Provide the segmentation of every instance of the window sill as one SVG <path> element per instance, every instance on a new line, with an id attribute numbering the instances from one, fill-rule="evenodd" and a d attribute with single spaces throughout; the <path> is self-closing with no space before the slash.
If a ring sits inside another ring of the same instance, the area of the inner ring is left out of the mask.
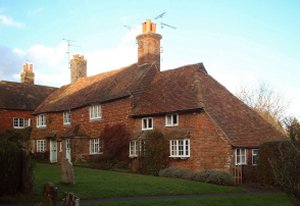
<path id="1" fill-rule="evenodd" d="M 142 128 L 142 131 L 146 131 L 153 130 L 153 128 Z"/>
<path id="2" fill-rule="evenodd" d="M 134 159 L 132 158 L 137 158 L 139 156 L 135 155 L 130 156 L 128 157 L 130 158 Z"/>
<path id="3" fill-rule="evenodd" d="M 178 125 L 179 124 L 175 125 L 165 125 L 165 127 L 177 127 Z"/>
<path id="4" fill-rule="evenodd" d="M 94 122 L 99 121 L 103 118 L 100 117 L 98 118 L 94 118 L 90 119 L 90 122 Z"/>
<path id="5" fill-rule="evenodd" d="M 177 159 L 181 159 L 184 160 L 190 158 L 190 156 L 169 156 L 169 158 Z"/>
<path id="6" fill-rule="evenodd" d="M 71 123 L 63 123 L 64 126 L 71 126 Z"/>
<path id="7" fill-rule="evenodd" d="M 104 153 L 102 152 L 98 153 L 91 153 L 88 155 L 102 155 Z"/>
<path id="8" fill-rule="evenodd" d="M 38 126 L 35 128 L 39 129 L 43 129 L 48 127 L 46 126 Z"/>
<path id="9" fill-rule="evenodd" d="M 25 127 L 12 127 L 15 129 L 25 129 Z"/>

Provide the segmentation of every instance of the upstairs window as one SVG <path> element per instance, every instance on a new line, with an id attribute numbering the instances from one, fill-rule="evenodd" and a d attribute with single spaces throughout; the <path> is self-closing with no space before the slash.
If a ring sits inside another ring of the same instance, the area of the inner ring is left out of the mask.
<path id="1" fill-rule="evenodd" d="M 17 129 L 21 129 L 24 128 L 29 127 L 31 122 L 30 123 L 30 119 L 20 118 L 13 118 L 13 128 Z"/>
<path id="2" fill-rule="evenodd" d="M 45 152 L 46 150 L 46 140 L 36 140 L 36 152 Z"/>
<path id="3" fill-rule="evenodd" d="M 149 118 L 142 118 L 142 130 L 152 130 L 153 128 L 153 118 L 151 117 L 147 117 Z"/>
<path id="4" fill-rule="evenodd" d="M 179 115 L 177 114 L 168 114 L 167 116 L 166 114 L 165 121 L 165 125 L 168 126 L 178 126 L 179 122 Z"/>
<path id="5" fill-rule="evenodd" d="M 190 157 L 190 139 L 182 139 L 180 140 L 170 140 L 170 157 L 177 158 L 186 158 Z"/>
<path id="6" fill-rule="evenodd" d="M 90 116 L 90 120 L 97 120 L 102 118 L 101 105 L 92 105 L 91 107 L 90 105 L 89 112 Z"/>
<path id="7" fill-rule="evenodd" d="M 66 125 L 70 125 L 71 123 L 71 112 L 69 111 L 64 111 L 63 114 L 63 124 Z"/>
<path id="8" fill-rule="evenodd" d="M 101 154 L 101 149 L 100 140 L 99 138 L 97 139 L 90 139 L 90 154 Z"/>
<path id="9" fill-rule="evenodd" d="M 38 128 L 42 128 L 46 127 L 46 114 L 39 114 L 36 118 L 36 127 Z"/>
<path id="10" fill-rule="evenodd" d="M 257 160 L 258 152 L 260 150 L 256 149 L 252 149 L 252 165 L 256 165 L 257 164 Z"/>
<path id="11" fill-rule="evenodd" d="M 237 148 L 235 151 L 235 164 L 238 165 L 245 165 L 247 164 L 247 160 L 246 149 L 242 148 Z"/>

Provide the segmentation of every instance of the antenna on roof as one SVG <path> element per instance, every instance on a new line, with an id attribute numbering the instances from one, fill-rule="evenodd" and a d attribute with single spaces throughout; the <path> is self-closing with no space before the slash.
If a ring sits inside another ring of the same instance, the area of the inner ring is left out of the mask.
<path id="1" fill-rule="evenodd" d="M 136 29 L 137 28 L 132 26 L 126 25 L 123 26 L 128 29 L 130 32 L 132 29 Z"/>
<path id="2" fill-rule="evenodd" d="M 170 27 L 168 28 L 176 29 L 176 27 L 169 24 L 163 23 L 165 22 L 160 22 L 161 28 L 163 29 L 165 27 Z M 166 14 L 166 12 L 164 12 L 158 15 L 158 16 L 153 19 L 156 20 L 157 20 L 164 17 Z"/>
<path id="3" fill-rule="evenodd" d="M 76 41 L 68 39 L 63 38 L 62 40 L 67 42 L 67 46 L 68 46 L 66 54 L 67 54 L 68 60 L 68 67 L 70 70 L 70 48 L 73 47 L 80 47 L 77 45 L 75 45 L 70 42 L 76 42 Z"/>
<path id="4" fill-rule="evenodd" d="M 166 13 L 167 12 L 164 12 L 162 13 L 153 19 L 155 19 L 156 20 L 163 17 Z"/>
<path id="5" fill-rule="evenodd" d="M 165 26 L 173 29 L 176 29 L 176 27 L 170 25 L 163 22 L 161 22 L 161 28 L 164 28 Z"/>

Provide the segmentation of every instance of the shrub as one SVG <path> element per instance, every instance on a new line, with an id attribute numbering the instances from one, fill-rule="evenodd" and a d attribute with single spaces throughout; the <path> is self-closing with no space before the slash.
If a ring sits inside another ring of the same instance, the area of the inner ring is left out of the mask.
<path id="1" fill-rule="evenodd" d="M 221 185 L 234 185 L 234 180 L 233 176 L 228 173 L 221 171 L 217 171 L 207 170 L 209 171 L 204 171 L 199 173 L 199 177 L 198 178 L 203 180 L 203 182 L 211 183 Z"/>
<path id="2" fill-rule="evenodd" d="M 124 124 L 116 124 L 111 126 L 107 124 L 102 133 L 100 137 L 102 144 L 103 151 L 103 155 L 92 157 L 90 159 L 92 167 L 104 169 L 111 169 L 121 167 L 125 167 L 127 166 L 129 162 L 128 153 L 129 133 Z M 120 162 L 122 162 L 122 165 L 119 165 Z"/>
<path id="3" fill-rule="evenodd" d="M 140 166 L 140 172 L 141 172 L 145 174 L 158 175 L 159 171 L 167 167 L 169 162 L 168 157 L 168 145 L 162 133 L 158 131 L 148 131 L 145 136 L 145 146 L 139 158 Z"/>
<path id="4" fill-rule="evenodd" d="M 258 177 L 261 183 L 266 184 L 278 185 L 286 192 L 300 201 L 300 148 L 299 144 L 288 141 L 280 141 L 278 142 L 271 142 L 265 143 L 261 145 L 259 154 L 258 163 Z"/>
<path id="5" fill-rule="evenodd" d="M 0 142 L 0 163 L 1 167 L 0 174 L 0 195 L 7 194 L 13 194 L 19 191 L 20 191 L 21 183 L 21 151 L 19 147 L 14 143 L 13 142 L 4 140 Z"/>
<path id="6" fill-rule="evenodd" d="M 167 169 L 164 169 L 159 172 L 159 176 L 168 177 L 180 178 L 185 179 L 203 182 L 216 184 L 223 185 L 234 185 L 234 180 L 233 176 L 225 172 L 221 171 L 207 171 L 197 172 L 187 169 L 169 168 L 165 168 Z"/>

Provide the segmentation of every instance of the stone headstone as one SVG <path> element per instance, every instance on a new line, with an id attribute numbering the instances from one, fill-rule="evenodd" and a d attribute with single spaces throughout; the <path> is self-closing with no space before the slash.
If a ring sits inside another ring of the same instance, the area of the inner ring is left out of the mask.
<path id="1" fill-rule="evenodd" d="M 68 184 L 75 184 L 75 180 L 74 173 L 73 165 L 72 164 L 68 159 L 64 158 L 61 163 L 61 183 Z"/>
<path id="2" fill-rule="evenodd" d="M 43 198 L 41 204 L 41 206 L 56 206 L 57 204 L 57 187 L 53 184 L 55 183 L 49 182 L 44 185 L 43 194 Z"/>
<path id="3" fill-rule="evenodd" d="M 64 193 L 64 195 L 61 202 L 61 206 L 78 206 L 80 205 L 80 201 L 79 203 L 80 199 L 73 193 L 69 193 L 71 192 L 68 193 Z"/>

